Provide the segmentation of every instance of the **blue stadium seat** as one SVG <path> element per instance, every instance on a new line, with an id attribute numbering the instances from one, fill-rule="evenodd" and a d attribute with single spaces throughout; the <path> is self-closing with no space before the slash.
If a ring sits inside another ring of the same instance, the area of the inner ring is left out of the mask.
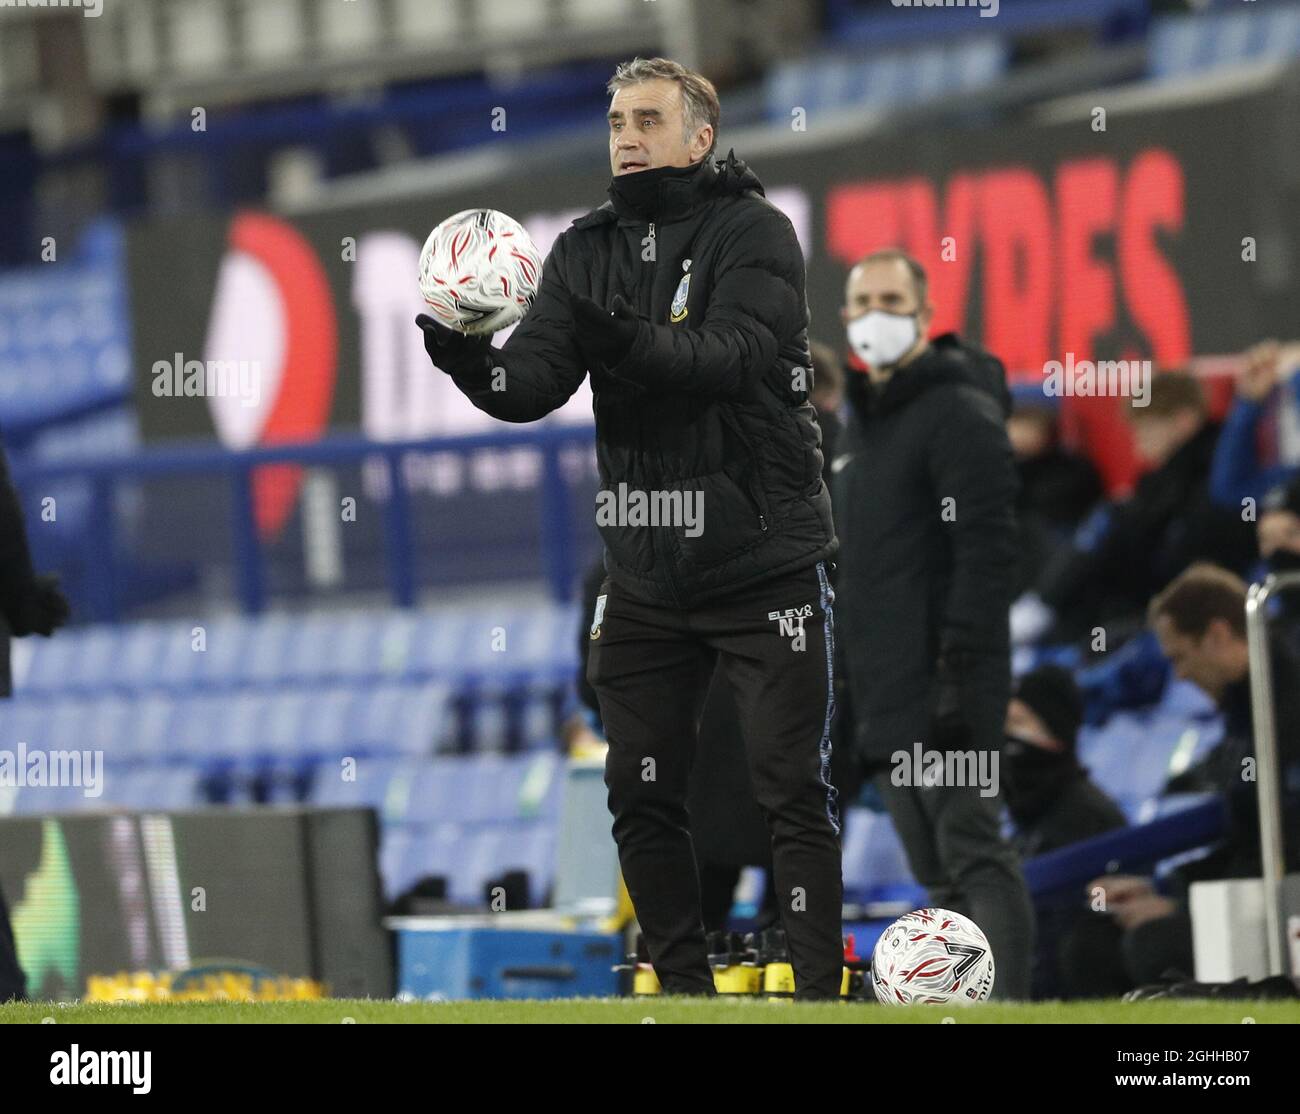
<path id="1" fill-rule="evenodd" d="M 1154 20 L 1151 32 L 1149 50 L 1149 71 L 1152 77 L 1159 79 L 1187 76 L 1220 67 L 1279 60 L 1300 55 L 1300 7 L 1293 5 L 1270 7 L 1254 4 L 1240 10 L 1188 15 L 1173 15 Z"/>
<path id="2" fill-rule="evenodd" d="M 69 674 L 61 690 L 97 691 L 120 686 L 118 671 L 119 646 L 123 636 L 123 629 L 106 625 L 89 627 L 80 634 L 78 651 L 70 666 Z"/>
<path id="3" fill-rule="evenodd" d="M 411 886 L 418 876 L 419 859 L 410 852 L 416 840 L 413 834 L 396 829 L 386 829 L 383 835 L 379 854 L 380 870 L 384 883 L 385 897 L 391 901 Z"/>
<path id="4" fill-rule="evenodd" d="M 412 678 L 416 676 L 414 659 L 417 635 L 420 625 L 418 616 L 407 611 L 389 611 L 380 615 L 376 622 L 375 658 L 371 672 L 376 676 L 398 678 Z"/>
<path id="5" fill-rule="evenodd" d="M 106 780 L 105 792 L 100 804 L 137 809 L 166 809 L 179 810 L 193 808 L 202 803 L 199 787 L 200 772 L 192 767 L 155 768 L 110 770 Z"/>
<path id="6" fill-rule="evenodd" d="M 6 425 L 35 424 L 80 408 L 129 399 L 132 375 L 121 269 L 121 237 L 101 225 L 92 244 L 88 236 L 81 245 L 83 259 L 61 260 L 57 267 L 42 266 L 15 268 L 0 275 L 0 418 Z"/>
<path id="7" fill-rule="evenodd" d="M 133 760 L 141 762 L 165 763 L 177 756 L 171 746 L 172 732 L 176 724 L 177 701 L 169 694 L 154 693 L 137 697 L 132 701 L 129 718 L 123 726 L 122 753 L 114 756 L 115 760 Z"/>
<path id="8" fill-rule="evenodd" d="M 59 631 L 59 637 L 28 640 L 31 657 L 25 674 L 15 678 L 15 691 L 20 695 L 58 692 L 65 688 L 72 669 L 74 659 L 80 647 L 81 632 L 74 630 Z"/>
<path id="9" fill-rule="evenodd" d="M 114 666 L 114 681 L 116 687 L 128 690 L 148 689 L 157 685 L 163 657 L 173 628 L 158 622 L 136 622 L 124 627 L 115 651 Z"/>
<path id="10" fill-rule="evenodd" d="M 347 687 L 332 687 L 314 691 L 301 726 L 302 734 L 298 750 L 319 760 L 349 755 L 352 738 L 349 732 L 353 705 L 360 699 L 358 690 Z"/>
<path id="11" fill-rule="evenodd" d="M 464 609 L 447 609 L 434 613 L 426 613 L 419 616 L 411 633 L 409 674 L 419 677 L 457 675 L 463 672 L 463 663 L 473 635 L 474 621 L 471 613 Z"/>
<path id="12" fill-rule="evenodd" d="M 226 717 L 225 706 L 230 698 L 226 695 L 195 691 L 179 697 L 170 732 L 169 750 L 178 760 L 199 763 L 212 755 L 224 753 L 225 741 L 223 727 Z"/>
<path id="13" fill-rule="evenodd" d="M 526 749 L 556 748 L 560 725 L 557 720 L 556 688 L 554 684 L 531 683 L 526 688 L 522 698 L 521 737 L 522 744 Z"/>
<path id="14" fill-rule="evenodd" d="M 14 815 L 31 815 L 87 811 L 100 807 L 96 798 L 88 798 L 80 786 L 34 786 L 28 785 L 17 788 L 12 810 Z"/>
<path id="15" fill-rule="evenodd" d="M 287 642 L 282 663 L 276 679 L 304 683 L 318 683 L 332 676 L 331 663 L 342 628 L 342 621 L 337 615 L 329 613 L 311 613 L 292 617 L 288 625 Z"/>
<path id="16" fill-rule="evenodd" d="M 336 680 L 368 680 L 381 675 L 379 646 L 382 625 L 375 615 L 364 612 L 353 612 L 336 618 L 327 645 L 327 653 L 323 662 L 323 677 Z"/>
<path id="17" fill-rule="evenodd" d="M 271 699 L 270 693 L 241 691 L 215 697 L 221 712 L 213 754 L 229 759 L 248 762 L 262 752 L 262 739 Z"/>
<path id="18" fill-rule="evenodd" d="M 417 612 L 378 610 L 154 621 L 73 629 L 33 646 L 17 699 L 0 703 L 0 744 L 101 751 L 115 772 L 123 802 L 150 806 L 150 794 L 228 804 L 294 799 L 304 794 L 321 803 L 373 805 L 386 823 L 411 827 L 441 854 L 454 855 L 447 822 L 484 837 L 490 827 L 514 823 L 553 824 L 563 781 L 555 748 L 557 684 L 568 684 L 575 670 L 574 605 L 510 605 Z M 359 781 L 342 781 L 339 763 L 345 757 L 358 761 Z M 478 757 L 447 757 L 469 740 L 479 748 Z M 516 832 L 511 853 L 519 857 L 531 846 Z M 505 650 L 493 650 L 494 626 L 504 629 Z M 483 858 L 480 867 L 489 874 L 503 865 Z"/>
<path id="19" fill-rule="evenodd" d="M 235 684 L 243 679 L 245 662 L 251 654 L 252 631 L 261 623 L 249 621 L 240 616 L 227 616 L 193 625 L 202 627 L 201 650 L 192 649 L 193 641 L 171 647 L 178 658 L 175 668 L 186 671 L 193 665 L 195 682 L 212 687 L 227 687 Z"/>
<path id="20" fill-rule="evenodd" d="M 257 750 L 261 753 L 280 759 L 301 755 L 306 752 L 304 740 L 307 714 L 314 697 L 309 689 L 286 688 L 267 695 L 265 716 L 259 723 L 259 731 L 257 737 Z"/>
<path id="21" fill-rule="evenodd" d="M 401 866 L 402 876 L 412 881 L 426 875 L 442 875 L 448 879 L 448 895 L 455 900 L 465 900 L 465 888 L 460 878 L 468 859 L 469 839 L 467 830 L 462 824 L 442 823 L 418 830 L 411 840 Z M 477 901 L 480 895 L 472 891 L 470 900 Z"/>
<path id="22" fill-rule="evenodd" d="M 904 104 L 913 104 L 990 87 L 1005 71 L 1010 53 L 1006 44 L 994 36 L 979 36 L 917 48 L 850 56 L 822 55 L 780 63 L 769 71 L 764 85 L 768 120 L 789 123 L 793 106 L 803 107 L 808 113 L 844 111 L 855 108 L 883 109 Z"/>
<path id="23" fill-rule="evenodd" d="M 133 714 L 133 697 L 115 693 L 106 693 L 91 699 L 85 724 L 85 733 L 80 745 L 103 751 L 109 760 L 126 755 L 131 747 L 128 734 Z"/>
<path id="24" fill-rule="evenodd" d="M 209 660 L 206 651 L 200 653 L 194 649 L 197 627 L 203 627 L 206 636 L 210 626 L 198 622 L 170 623 L 161 635 L 161 644 L 151 684 L 171 688 L 189 687 L 207 681 L 203 674 Z"/>
<path id="25" fill-rule="evenodd" d="M 453 740 L 454 719 L 451 687 L 443 682 L 406 686 L 400 699 L 386 748 L 408 755 L 417 756 L 431 754 L 448 747 Z"/>
<path id="26" fill-rule="evenodd" d="M 95 706 L 93 700 L 65 697 L 37 712 L 37 717 L 34 721 L 32 738 L 28 740 L 30 746 L 37 746 L 56 751 L 65 751 L 90 749 L 89 741 L 92 731 L 91 724 Z"/>
<path id="27" fill-rule="evenodd" d="M 359 758 L 348 768 L 353 780 L 344 780 L 342 762 L 321 762 L 316 769 L 309 798 L 312 804 L 324 807 L 372 807 L 382 814 L 390 784 L 403 764 L 401 760 L 386 758 Z M 385 831 L 395 831 L 397 826 L 391 825 Z"/>
<path id="28" fill-rule="evenodd" d="M 273 613 L 263 616 L 251 625 L 250 637 L 236 678 L 243 683 L 261 686 L 269 686 L 292 679 L 293 673 L 292 649 L 295 636 L 303 617 L 284 613 Z"/>
<path id="29" fill-rule="evenodd" d="M 52 706 L 38 700 L 13 700 L 7 705 L 4 723 L 5 738 L 1 740 L 7 749 L 15 749 L 17 745 L 25 743 L 29 748 L 47 746 L 49 720 Z"/>
<path id="30" fill-rule="evenodd" d="M 845 810 L 844 821 L 845 840 L 843 873 L 846 891 L 863 900 L 881 897 L 900 887 L 915 884 L 908 866 L 905 853 L 889 818 L 886 814 L 863 808 L 853 807 Z"/>
<path id="31" fill-rule="evenodd" d="M 526 870 L 530 880 L 530 905 L 534 907 L 540 905 L 553 881 L 556 837 L 554 826 L 548 823 L 520 821 L 504 825 L 499 829 L 502 839 L 497 851 L 497 866 L 494 873 L 516 870 Z"/>
<path id="32" fill-rule="evenodd" d="M 442 758 L 410 765 L 411 776 L 401 818 L 405 823 L 428 826 L 439 823 L 472 823 L 480 818 L 476 800 L 476 759 Z"/>
<path id="33" fill-rule="evenodd" d="M 506 750 L 510 743 L 510 714 L 508 706 L 509 685 L 499 681 L 477 681 L 463 685 L 462 697 L 467 716 L 469 748 L 476 753 L 500 752 Z"/>

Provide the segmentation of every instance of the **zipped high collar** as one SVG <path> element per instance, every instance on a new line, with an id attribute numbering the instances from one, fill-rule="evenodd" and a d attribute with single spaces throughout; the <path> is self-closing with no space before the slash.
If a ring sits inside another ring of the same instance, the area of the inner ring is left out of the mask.
<path id="1" fill-rule="evenodd" d="M 686 167 L 665 166 L 626 175 L 617 175 L 612 178 L 607 191 L 614 210 L 621 218 L 662 222 L 680 211 L 688 211 L 693 199 L 716 173 L 716 169 L 707 157 L 700 162 Z M 697 184 L 696 179 L 703 177 L 705 183 Z"/>
<path id="2" fill-rule="evenodd" d="M 608 221 L 645 224 L 649 221 L 663 223 L 683 219 L 713 198 L 723 195 L 753 191 L 762 196 L 765 190 L 756 175 L 737 157 L 732 148 L 726 159 L 718 161 L 712 153 L 696 165 L 694 173 L 664 176 L 659 186 L 654 215 L 647 216 L 646 210 L 634 210 L 620 198 L 614 180 L 609 187 L 610 199 L 596 209 L 573 222 L 573 226 L 579 228 Z"/>
<path id="3" fill-rule="evenodd" d="M 854 409 L 863 420 L 884 415 L 903 408 L 916 398 L 935 387 L 951 384 L 964 384 L 977 387 L 993 396 L 1005 416 L 1011 412 L 1011 401 L 1000 365 L 981 350 L 963 344 L 955 333 L 945 333 L 933 339 L 924 351 L 912 362 L 896 371 L 884 385 L 876 386 L 866 373 L 851 370 L 846 379 L 846 394 Z"/>

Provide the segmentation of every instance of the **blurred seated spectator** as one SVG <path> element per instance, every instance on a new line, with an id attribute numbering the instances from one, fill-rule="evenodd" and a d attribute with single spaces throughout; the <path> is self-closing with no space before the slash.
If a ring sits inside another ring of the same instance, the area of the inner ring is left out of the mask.
<path id="1" fill-rule="evenodd" d="M 1102 486 L 1095 468 L 1084 456 L 1064 450 L 1058 442 L 1056 415 L 1048 406 L 1020 404 L 1007 419 L 1006 427 L 1015 459 L 1020 488 L 1016 504 L 1020 559 L 1016 595 L 1033 587 L 1052 553 L 1067 542 L 1070 536 L 1102 496 Z"/>
<path id="2" fill-rule="evenodd" d="M 1037 594 L 1051 615 L 1051 638 L 1059 642 L 1090 636 L 1099 625 L 1106 629 L 1111 650 L 1140 627 L 1148 600 L 1194 561 L 1207 560 L 1244 573 L 1256 554 L 1253 527 L 1238 511 L 1213 505 L 1207 488 L 1218 428 L 1208 420 L 1206 401 L 1200 383 L 1188 372 L 1168 371 L 1153 378 L 1147 406 L 1129 406 L 1127 411 L 1140 455 L 1150 466 L 1126 501 L 1104 503 L 1077 531 L 1072 541 L 1051 560 L 1039 581 Z"/>
<path id="3" fill-rule="evenodd" d="M 1024 859 L 1126 826 L 1127 821 L 1119 806 L 1092 781 L 1076 754 L 1077 735 L 1083 720 L 1083 698 L 1071 672 L 1059 666 L 1047 665 L 1021 676 L 1008 707 L 1001 779 L 1004 798 L 1016 828 L 1012 843 Z"/>
<path id="4" fill-rule="evenodd" d="M 1193 682 L 1218 704 L 1225 722 L 1224 739 L 1202 762 L 1169 782 L 1169 792 L 1215 791 L 1222 796 L 1227 816 L 1224 838 L 1204 856 L 1169 873 L 1167 894 L 1158 891 L 1152 879 L 1129 876 L 1105 876 L 1089 884 L 1089 897 L 1103 896 L 1104 911 L 1083 919 L 1061 944 L 1061 976 L 1066 997 L 1093 997 L 1120 994 L 1135 986 L 1161 981 L 1168 970 L 1193 975 L 1192 931 L 1186 893 L 1192 882 L 1257 877 L 1262 873 L 1249 682 L 1249 662 L 1244 612 L 1247 587 L 1234 573 L 1205 563 L 1188 568 L 1151 602 L 1148 616 L 1176 675 Z M 1300 764 L 1300 662 L 1279 637 L 1270 638 L 1279 759 L 1285 777 Z M 1287 870 L 1300 868 L 1300 801 L 1292 790 L 1282 797 Z"/>
<path id="5" fill-rule="evenodd" d="M 1009 703 L 1001 767 L 1001 790 L 1016 829 L 1010 843 L 1025 860 L 1127 825 L 1123 812 L 1089 777 L 1076 756 L 1077 735 L 1083 718 L 1083 698 L 1071 672 L 1049 664 L 1022 676 Z M 1061 942 L 1088 913 L 1072 904 L 1053 903 L 1037 907 L 1038 931 L 1033 965 L 1032 998 L 1040 1000 L 1060 997 L 1058 948 Z"/>
<path id="6" fill-rule="evenodd" d="M 1282 345 L 1270 339 L 1246 351 L 1244 367 L 1237 380 L 1235 398 L 1223 425 L 1222 433 L 1214 455 L 1209 492 L 1216 504 L 1240 513 L 1245 499 L 1260 501 L 1269 490 L 1283 484 L 1297 472 L 1295 467 L 1277 464 L 1266 466 L 1260 459 L 1260 426 L 1274 399 L 1285 386 L 1292 390 L 1297 406 L 1300 402 L 1300 341 Z"/>

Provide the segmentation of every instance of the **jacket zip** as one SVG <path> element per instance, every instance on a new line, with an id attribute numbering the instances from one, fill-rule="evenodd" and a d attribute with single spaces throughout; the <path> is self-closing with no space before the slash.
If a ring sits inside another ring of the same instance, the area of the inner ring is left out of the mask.
<path id="1" fill-rule="evenodd" d="M 745 448 L 750 464 L 745 483 L 745 490 L 753 508 L 757 512 L 761 532 L 767 532 L 766 501 L 761 496 L 761 480 L 756 453 L 750 440 L 737 418 L 726 417 L 731 428 Z"/>
<path id="2" fill-rule="evenodd" d="M 654 271 L 657 266 L 657 247 L 655 226 L 654 222 L 648 222 L 648 237 L 651 242 L 651 258 L 652 278 L 647 284 L 647 294 L 644 300 L 644 311 L 647 317 L 652 316 L 653 283 Z M 676 606 L 681 610 L 682 604 L 677 582 L 668 553 L 666 549 L 662 554 L 664 572 Z M 660 548 L 656 543 L 656 527 L 649 526 L 652 550 L 658 560 L 661 556 Z M 641 426 L 642 443 L 644 446 L 644 425 Z"/>
<path id="3" fill-rule="evenodd" d="M 657 264 L 657 247 L 655 227 L 654 221 L 648 223 L 648 237 L 650 241 L 652 276 L 648 288 L 644 311 L 649 317 L 652 305 L 654 270 Z"/>

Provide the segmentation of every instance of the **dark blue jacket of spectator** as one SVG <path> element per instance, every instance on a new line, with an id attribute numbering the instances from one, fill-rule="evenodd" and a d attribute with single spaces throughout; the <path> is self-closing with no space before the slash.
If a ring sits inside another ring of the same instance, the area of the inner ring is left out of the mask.
<path id="1" fill-rule="evenodd" d="M 1274 487 L 1286 483 L 1296 472 L 1296 467 L 1280 464 L 1266 465 L 1260 461 L 1258 443 L 1260 423 L 1269 411 L 1269 403 L 1238 397 L 1234 402 L 1223 424 L 1212 463 L 1209 488 L 1211 499 L 1219 506 L 1240 510 L 1244 499 L 1251 498 L 1258 502 Z M 1289 389 L 1294 392 L 1296 404 L 1300 406 L 1300 373 L 1290 379 Z"/>

